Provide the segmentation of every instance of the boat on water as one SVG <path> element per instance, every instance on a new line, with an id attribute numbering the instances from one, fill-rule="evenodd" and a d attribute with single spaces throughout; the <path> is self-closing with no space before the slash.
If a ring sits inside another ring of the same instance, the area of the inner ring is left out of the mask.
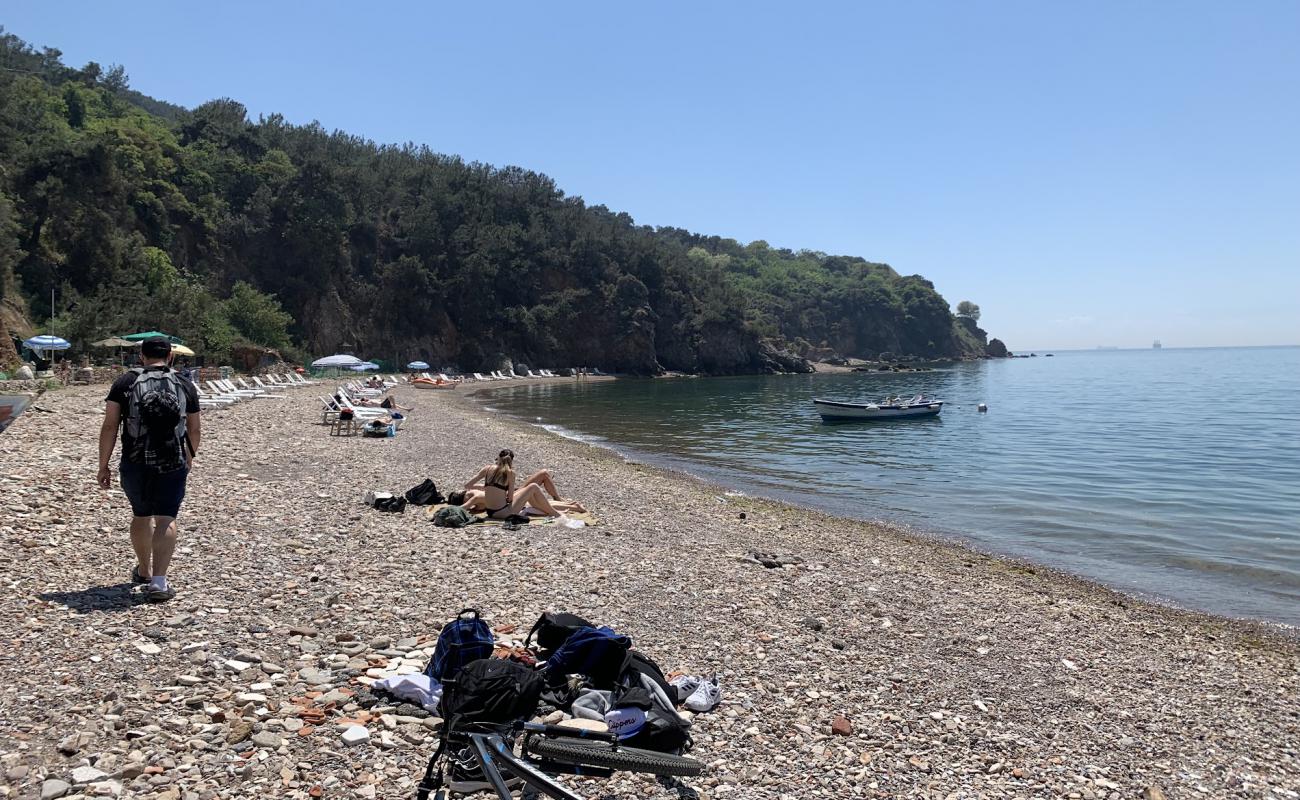
<path id="1" fill-rule="evenodd" d="M 936 416 L 941 412 L 944 402 L 924 395 L 917 395 L 909 399 L 899 397 L 887 398 L 878 403 L 849 403 L 818 399 L 812 401 L 824 421 L 873 420 L 919 418 Z"/>

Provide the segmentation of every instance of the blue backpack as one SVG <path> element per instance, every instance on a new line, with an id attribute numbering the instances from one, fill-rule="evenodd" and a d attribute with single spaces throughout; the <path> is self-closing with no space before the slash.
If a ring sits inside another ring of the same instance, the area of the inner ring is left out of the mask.
<path id="1" fill-rule="evenodd" d="M 621 673 L 632 641 L 630 637 L 618 634 L 608 627 L 587 627 L 579 628 L 571 634 L 546 662 L 547 670 L 553 678 L 575 674 L 585 675 L 594 687 L 600 689 L 611 689 Z"/>
<path id="2" fill-rule="evenodd" d="M 434 652 L 424 671 L 432 679 L 443 682 L 453 677 L 465 665 L 477 660 L 491 657 L 495 646 L 494 636 L 486 623 L 481 620 L 476 609 L 469 608 L 461 611 L 456 618 L 445 626 L 439 635 Z"/>

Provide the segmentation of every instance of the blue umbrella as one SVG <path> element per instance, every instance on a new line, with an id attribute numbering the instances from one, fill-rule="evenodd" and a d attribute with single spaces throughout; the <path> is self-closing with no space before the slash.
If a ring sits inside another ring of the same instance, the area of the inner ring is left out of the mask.
<path id="1" fill-rule="evenodd" d="M 352 370 L 357 371 L 361 371 L 376 370 L 380 368 L 379 365 L 372 362 L 362 362 L 351 367 Z"/>
<path id="2" fill-rule="evenodd" d="M 414 361 L 407 364 L 407 368 L 411 370 L 426 370 L 431 367 L 428 363 L 421 361 Z"/>
<path id="3" fill-rule="evenodd" d="M 67 341 L 59 337 L 51 335 L 40 335 L 31 338 L 23 342 L 24 346 L 34 351 L 49 350 L 68 350 L 72 345 Z"/>

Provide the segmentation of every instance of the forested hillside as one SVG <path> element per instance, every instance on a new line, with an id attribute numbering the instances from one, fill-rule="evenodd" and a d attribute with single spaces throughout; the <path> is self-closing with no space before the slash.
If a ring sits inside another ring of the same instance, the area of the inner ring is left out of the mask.
<path id="1" fill-rule="evenodd" d="M 200 352 L 219 358 L 237 344 L 266 345 L 302 356 L 350 349 L 363 356 L 491 369 L 508 359 L 536 365 L 589 365 L 617 371 L 754 372 L 798 366 L 777 351 L 950 356 L 982 354 L 983 342 L 962 334 L 945 300 L 920 276 L 902 277 L 883 264 L 635 225 L 630 217 L 566 194 L 544 175 L 514 167 L 496 168 L 410 145 L 385 146 L 316 125 L 292 126 L 277 115 L 251 122 L 238 102 L 217 99 L 189 111 L 133 92 L 122 68 L 66 67 L 57 50 L 36 51 L 10 34 L 0 39 L 0 324 L 25 318 L 80 345 L 112 334 L 157 328 L 175 333 Z"/>

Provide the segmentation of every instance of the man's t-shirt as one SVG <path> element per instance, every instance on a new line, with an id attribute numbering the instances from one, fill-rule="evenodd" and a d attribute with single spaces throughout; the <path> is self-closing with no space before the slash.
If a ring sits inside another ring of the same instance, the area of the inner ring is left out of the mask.
<path id="1" fill-rule="evenodd" d="M 130 436 L 125 423 L 129 416 L 130 391 L 137 378 L 137 373 L 128 371 L 113 382 L 106 400 L 118 403 L 121 409 L 121 427 L 122 459 L 136 463 L 132 455 L 137 451 L 135 439 Z M 180 382 L 186 399 L 185 410 L 186 415 L 200 413 L 200 405 L 196 387 L 189 381 L 182 378 Z M 158 366 L 144 367 L 145 371 L 167 371 L 170 367 Z"/>

